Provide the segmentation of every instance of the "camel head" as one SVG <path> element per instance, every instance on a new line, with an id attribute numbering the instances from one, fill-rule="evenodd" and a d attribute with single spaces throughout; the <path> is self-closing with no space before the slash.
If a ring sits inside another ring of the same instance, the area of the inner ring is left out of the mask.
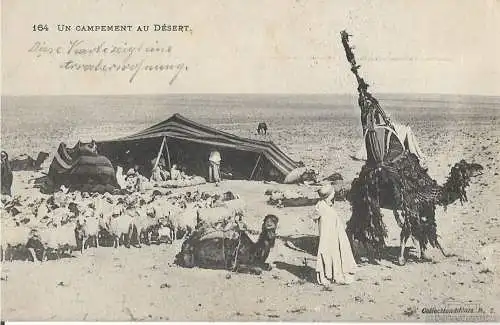
<path id="1" fill-rule="evenodd" d="M 1 162 L 4 163 L 8 162 L 8 155 L 6 151 L 1 151 Z"/>
<path id="2" fill-rule="evenodd" d="M 82 142 L 79 140 L 75 147 L 75 148 L 80 154 L 85 155 L 96 155 L 98 154 L 97 150 L 97 146 L 95 140 L 90 141 L 92 142 L 86 143 Z"/>
<path id="3" fill-rule="evenodd" d="M 483 174 L 484 169 L 482 165 L 475 163 L 468 163 L 464 160 L 461 160 L 457 165 L 465 172 L 466 172 L 469 178 L 476 177 Z"/>
<path id="4" fill-rule="evenodd" d="M 474 163 L 468 163 L 463 159 L 452 167 L 448 178 L 446 182 L 443 187 L 443 198 L 442 196 L 441 201 L 445 206 L 451 203 L 458 199 L 463 203 L 467 201 L 466 189 L 469 185 L 470 178 L 481 175 L 484 168 L 480 164 Z"/>
<path id="5" fill-rule="evenodd" d="M 43 163 L 49 156 L 50 155 L 46 152 L 40 151 L 38 154 L 37 158 L 35 162 L 35 169 L 40 169 L 40 167 Z"/>
<path id="6" fill-rule="evenodd" d="M 259 238 L 259 241 L 266 240 L 272 245 L 269 245 L 273 248 L 276 237 L 276 231 L 279 219 L 274 215 L 270 214 L 265 216 L 262 226 L 262 231 Z"/>

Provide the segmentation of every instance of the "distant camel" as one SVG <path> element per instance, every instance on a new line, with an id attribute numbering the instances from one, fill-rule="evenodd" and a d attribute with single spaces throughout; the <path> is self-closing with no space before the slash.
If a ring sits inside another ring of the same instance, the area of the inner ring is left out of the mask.
<path id="1" fill-rule="evenodd" d="M 19 156 L 15 158 L 11 161 L 11 169 L 14 171 L 27 171 L 40 170 L 43 163 L 49 156 L 49 154 L 45 152 L 41 151 L 38 155 L 36 160 L 29 156 L 25 154 Z"/>
<path id="2" fill-rule="evenodd" d="M 257 131 L 259 135 L 260 133 L 261 135 L 261 131 L 263 134 L 267 134 L 267 124 L 264 122 L 260 122 L 258 125 Z"/>

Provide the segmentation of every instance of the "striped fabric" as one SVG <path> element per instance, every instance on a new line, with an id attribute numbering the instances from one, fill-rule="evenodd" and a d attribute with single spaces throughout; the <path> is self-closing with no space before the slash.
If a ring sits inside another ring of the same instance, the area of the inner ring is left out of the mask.
<path id="1" fill-rule="evenodd" d="M 109 159 L 104 156 L 80 152 L 70 153 L 77 150 L 76 146 L 68 149 L 65 143 L 61 143 L 56 151 L 52 162 L 49 168 L 48 176 L 57 185 L 63 184 L 70 185 L 81 185 L 89 183 L 106 185 L 109 184 L 115 185 L 116 181 L 114 169 Z"/>
<path id="2" fill-rule="evenodd" d="M 380 163 L 384 161 L 392 161 L 402 154 L 404 150 L 404 146 L 401 142 L 398 136 L 392 128 L 382 125 L 377 125 L 372 130 L 368 129 L 365 134 L 365 142 L 367 150 L 367 160 L 377 163 Z"/>
<path id="3" fill-rule="evenodd" d="M 68 173 L 73 167 L 74 162 L 70 155 L 69 155 L 67 151 L 67 147 L 65 143 L 61 143 L 58 148 L 55 154 L 54 153 L 54 158 L 50 166 L 49 171 L 49 175 L 60 174 Z"/>

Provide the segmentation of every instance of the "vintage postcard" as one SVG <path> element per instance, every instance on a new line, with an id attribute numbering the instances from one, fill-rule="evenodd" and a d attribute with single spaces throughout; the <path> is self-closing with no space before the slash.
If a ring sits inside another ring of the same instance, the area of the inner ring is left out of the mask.
<path id="1" fill-rule="evenodd" d="M 403 321 L 499 321 L 500 194 L 500 64 L 500 2 L 492 0 L 468 1 L 314 1 L 310 0 L 242 1 L 2 0 L 1 185 L 1 317 L 2 321 Z"/>

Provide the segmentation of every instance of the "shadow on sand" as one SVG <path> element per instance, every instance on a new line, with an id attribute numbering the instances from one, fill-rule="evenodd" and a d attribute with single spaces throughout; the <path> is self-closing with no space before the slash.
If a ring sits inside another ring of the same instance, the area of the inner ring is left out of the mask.
<path id="1" fill-rule="evenodd" d="M 277 269 L 284 270 L 294 275 L 300 279 L 311 283 L 316 283 L 316 274 L 315 269 L 309 266 L 303 265 L 300 266 L 287 263 L 286 262 L 276 261 L 274 263 Z"/>
<path id="2" fill-rule="evenodd" d="M 284 236 L 279 238 L 284 241 L 286 247 L 294 250 L 303 252 L 311 255 L 316 256 L 317 254 L 319 243 L 319 236 L 313 235 L 297 235 L 293 236 Z"/>
<path id="3" fill-rule="evenodd" d="M 400 246 L 388 246 L 383 249 L 378 257 L 367 247 L 361 244 L 356 241 L 352 247 L 354 255 L 358 263 L 363 262 L 367 262 L 371 264 L 378 264 L 376 260 L 383 260 L 388 261 L 394 264 L 398 264 L 398 260 L 400 252 Z M 293 250 L 316 256 L 317 254 L 319 243 L 319 236 L 313 235 L 296 235 L 292 236 L 284 236 L 279 238 L 284 241 L 285 246 Z M 415 248 L 411 246 L 406 246 L 405 255 L 408 261 L 416 261 Z"/>

